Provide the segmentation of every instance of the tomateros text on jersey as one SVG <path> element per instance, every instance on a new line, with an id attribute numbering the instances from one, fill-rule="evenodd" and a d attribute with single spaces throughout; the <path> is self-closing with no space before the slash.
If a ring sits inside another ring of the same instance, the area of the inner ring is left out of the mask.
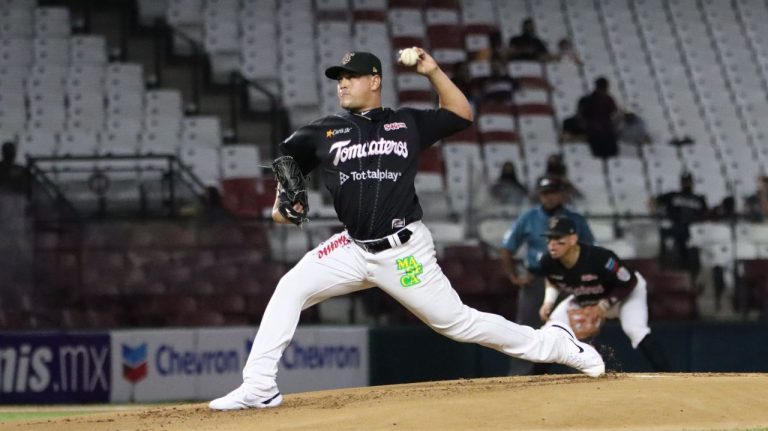
<path id="1" fill-rule="evenodd" d="M 331 145 L 329 152 L 332 153 L 336 151 L 333 161 L 333 165 L 337 166 L 339 162 L 344 162 L 351 159 L 358 158 L 362 158 L 370 156 L 395 154 L 404 158 L 408 158 L 408 147 L 406 142 L 387 140 L 381 137 L 381 139 L 360 144 L 349 145 L 352 140 L 338 141 Z"/>

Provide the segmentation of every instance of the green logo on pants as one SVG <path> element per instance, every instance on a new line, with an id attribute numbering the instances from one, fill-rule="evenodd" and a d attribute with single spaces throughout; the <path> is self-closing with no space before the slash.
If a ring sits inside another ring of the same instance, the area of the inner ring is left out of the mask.
<path id="1" fill-rule="evenodd" d="M 413 256 L 409 256 L 404 258 L 396 260 L 398 270 L 404 270 L 405 274 L 400 278 L 400 282 L 403 287 L 410 287 L 421 282 L 421 280 L 417 277 L 423 273 L 423 265 L 417 262 Z"/>

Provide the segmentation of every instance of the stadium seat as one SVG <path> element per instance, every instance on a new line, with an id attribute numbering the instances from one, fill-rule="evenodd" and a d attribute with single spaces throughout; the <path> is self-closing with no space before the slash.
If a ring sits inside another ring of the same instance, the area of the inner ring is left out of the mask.
<path id="1" fill-rule="evenodd" d="M 35 24 L 34 8 L 8 8 L 0 11 L 0 34 L 4 38 L 19 38 L 30 39 L 34 36 Z"/>
<path id="2" fill-rule="evenodd" d="M 222 203 L 232 214 L 238 217 L 249 218 L 258 218 L 262 217 L 266 210 L 271 212 L 275 197 L 275 185 L 273 180 L 259 180 L 255 178 L 230 178 L 221 180 L 222 192 Z"/>
<path id="3" fill-rule="evenodd" d="M 58 149 L 58 140 L 55 134 L 49 131 L 39 129 L 35 130 L 28 130 L 20 133 L 18 147 L 18 157 L 33 156 L 51 156 L 56 154 Z"/>
<path id="4" fill-rule="evenodd" d="M 762 258 L 760 259 L 740 259 L 737 265 L 738 275 L 738 287 L 735 295 L 736 309 L 745 314 L 752 310 L 758 310 L 764 318 L 768 312 L 768 269 L 768 260 Z"/>
<path id="5" fill-rule="evenodd" d="M 196 117 L 187 117 L 183 118 L 182 123 L 181 134 L 182 146 L 197 146 L 217 148 L 221 146 L 222 141 L 222 137 L 219 118 L 207 116 L 198 116 Z"/>
<path id="6" fill-rule="evenodd" d="M 63 132 L 59 136 L 59 155 L 95 155 L 100 145 L 98 133 L 84 130 L 71 130 Z"/>
<path id="7" fill-rule="evenodd" d="M 252 145 L 246 145 L 227 145 L 221 149 L 222 168 L 222 174 L 224 179 L 232 178 L 253 177 L 261 177 L 263 168 L 260 164 L 260 158 L 258 148 Z"/>
<path id="8" fill-rule="evenodd" d="M 189 167 L 200 180 L 207 186 L 218 186 L 221 179 L 221 172 L 219 164 L 219 151 L 213 148 L 199 147 L 186 147 L 179 150 L 182 163 Z"/>
<path id="9" fill-rule="evenodd" d="M 37 7 L 34 12 L 34 32 L 36 37 L 66 37 L 70 36 L 71 32 L 70 14 L 68 9 L 64 7 Z"/>
<path id="10" fill-rule="evenodd" d="M 70 62 L 70 39 L 62 37 L 39 37 L 34 39 L 33 45 L 34 57 L 34 64 L 40 64 L 67 66 Z"/>
<path id="11" fill-rule="evenodd" d="M 653 321 L 668 321 L 691 320 L 698 317 L 698 308 L 696 300 L 696 293 L 693 288 L 689 275 L 685 273 L 665 272 L 646 277 L 648 288 L 649 318 Z"/>

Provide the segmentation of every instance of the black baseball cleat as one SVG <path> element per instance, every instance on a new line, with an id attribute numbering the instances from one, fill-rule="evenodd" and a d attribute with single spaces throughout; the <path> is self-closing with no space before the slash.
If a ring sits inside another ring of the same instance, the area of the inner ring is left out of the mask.
<path id="1" fill-rule="evenodd" d="M 603 360 L 599 353 L 591 345 L 579 341 L 567 325 L 556 322 L 547 325 L 552 331 L 556 331 L 564 342 L 562 354 L 560 358 L 557 362 L 576 369 L 592 377 L 599 377 L 605 373 L 605 365 Z"/>

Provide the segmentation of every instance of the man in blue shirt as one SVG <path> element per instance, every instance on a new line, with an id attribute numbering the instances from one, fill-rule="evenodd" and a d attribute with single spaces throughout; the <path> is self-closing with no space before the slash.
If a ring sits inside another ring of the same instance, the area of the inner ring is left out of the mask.
<path id="1" fill-rule="evenodd" d="M 562 180 L 552 176 L 544 176 L 537 181 L 537 192 L 541 204 L 524 212 L 504 235 L 500 252 L 502 268 L 512 283 L 518 287 L 518 296 L 516 322 L 537 328 L 543 324 L 539 316 L 539 309 L 544 298 L 545 280 L 540 271 L 539 262 L 542 255 L 548 251 L 545 234 L 548 228 L 549 219 L 556 216 L 570 218 L 575 222 L 579 239 L 583 243 L 594 244 L 594 237 L 583 216 L 565 206 Z M 534 363 L 514 359 L 510 374 L 530 374 L 534 372 Z M 523 244 L 527 247 L 524 262 L 525 270 L 518 274 L 514 261 L 514 255 Z"/>

